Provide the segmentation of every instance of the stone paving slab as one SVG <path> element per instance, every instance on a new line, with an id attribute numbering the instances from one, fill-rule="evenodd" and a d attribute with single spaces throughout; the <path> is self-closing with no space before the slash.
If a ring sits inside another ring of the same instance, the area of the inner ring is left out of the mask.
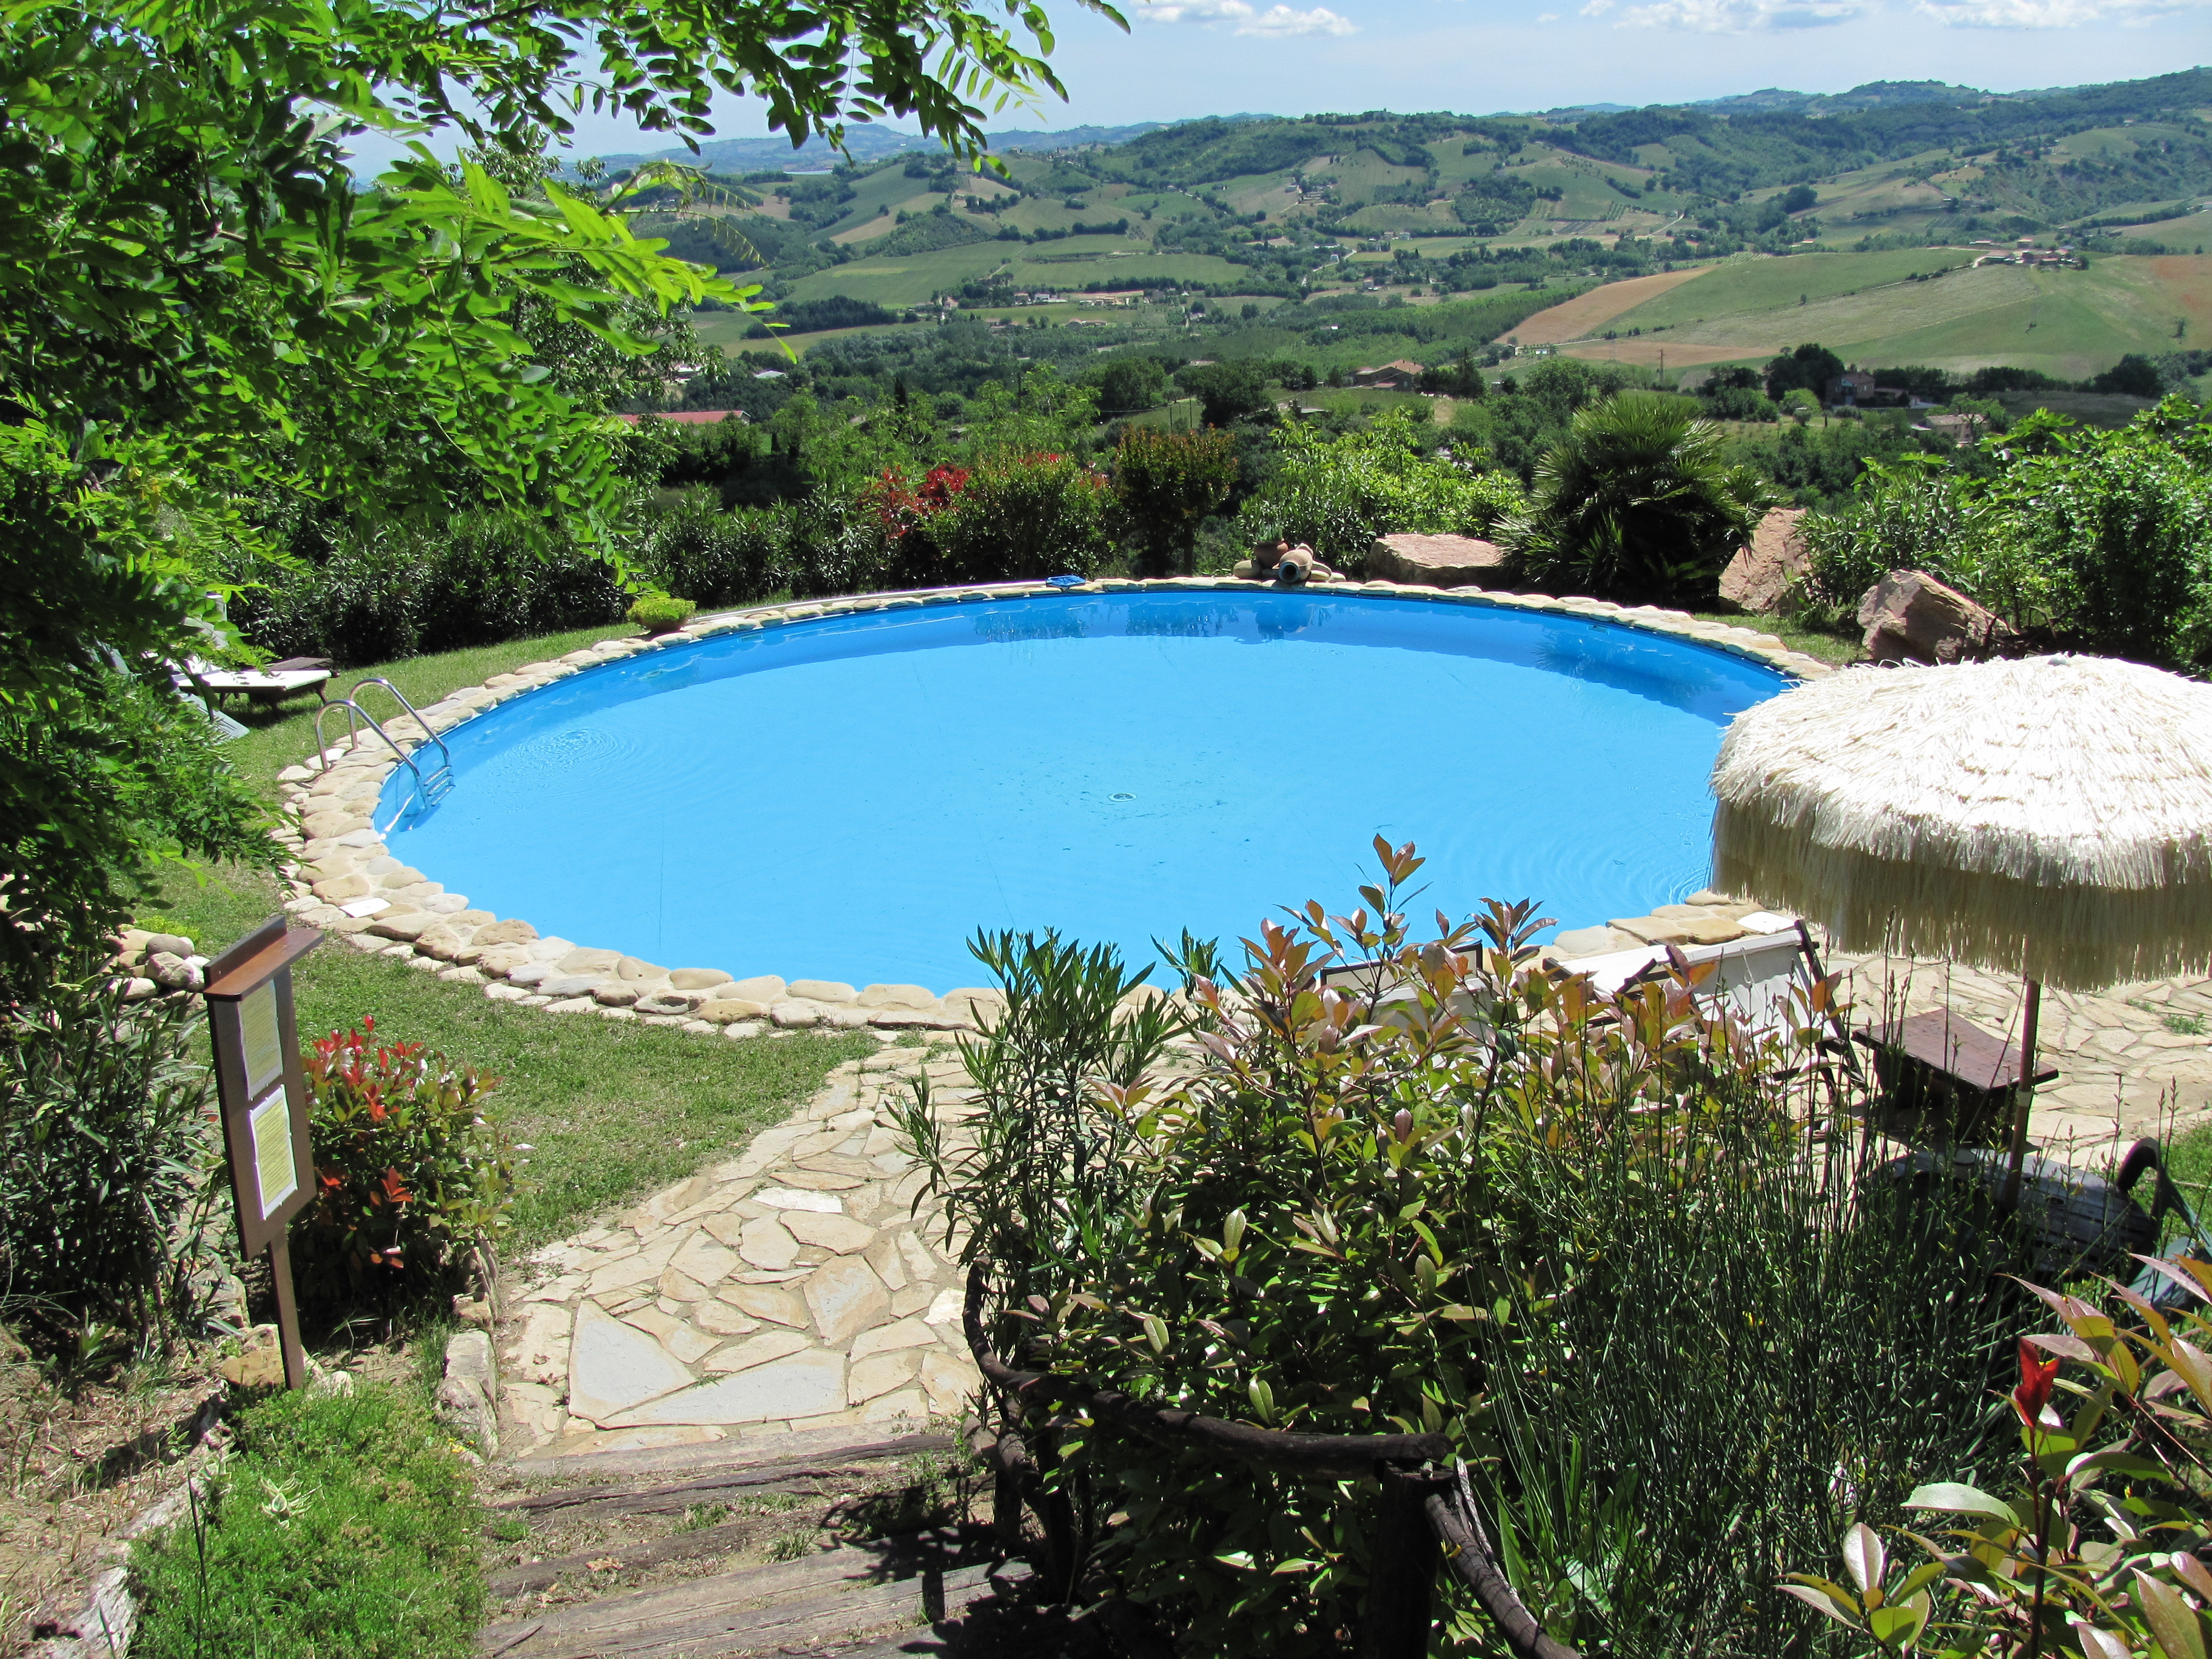
<path id="1" fill-rule="evenodd" d="M 934 1206 L 915 1206 L 921 1174 L 897 1146 L 890 1107 L 915 1076 L 930 1073 L 939 1107 L 956 1117 L 966 1099 L 964 1070 L 948 1048 L 893 1047 L 840 1066 L 790 1121 L 761 1133 L 741 1155 L 660 1192 L 611 1221 L 540 1250 L 502 1334 L 505 1427 L 520 1455 L 595 1452 L 960 1414 L 979 1382 L 960 1330 L 962 1280 Z"/>

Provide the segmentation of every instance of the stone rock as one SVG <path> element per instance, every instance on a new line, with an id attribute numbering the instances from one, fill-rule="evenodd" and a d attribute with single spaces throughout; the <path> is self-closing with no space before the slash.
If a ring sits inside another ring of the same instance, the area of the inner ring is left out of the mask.
<path id="1" fill-rule="evenodd" d="M 923 1355 L 920 1378 L 932 1412 L 939 1416 L 955 1417 L 960 1415 L 975 1393 L 981 1388 L 981 1376 L 972 1363 L 938 1350 Z"/>
<path id="2" fill-rule="evenodd" d="M 694 1311 L 693 1317 L 699 1328 L 712 1334 L 731 1336 L 749 1334 L 759 1329 L 759 1322 L 724 1301 L 710 1299 L 701 1304 Z"/>
<path id="3" fill-rule="evenodd" d="M 693 1000 L 690 994 L 671 990 L 649 992 L 637 996 L 635 1005 L 641 1013 L 682 1016 L 688 1016 L 692 1010 Z"/>
<path id="4" fill-rule="evenodd" d="M 842 1201 L 827 1191 L 805 1189 L 793 1187 L 769 1187 L 758 1189 L 751 1194 L 752 1200 L 771 1208 L 784 1211 L 805 1211 L 824 1214 L 842 1215 L 843 1210 Z"/>
<path id="5" fill-rule="evenodd" d="M 840 1255 L 852 1255 L 864 1249 L 875 1237 L 874 1231 L 845 1216 L 791 1210 L 781 1217 L 783 1226 L 803 1243 L 817 1246 Z"/>
<path id="6" fill-rule="evenodd" d="M 817 1416 L 845 1408 L 845 1361 L 839 1354 L 814 1351 L 764 1364 L 664 1398 L 602 1426 L 625 1427 L 670 1424 L 730 1425 Z"/>
<path id="7" fill-rule="evenodd" d="M 707 1298 L 708 1288 L 672 1265 L 663 1269 L 655 1285 L 661 1296 L 672 1301 L 687 1304 L 696 1303 Z"/>
<path id="8" fill-rule="evenodd" d="M 738 1253 L 702 1233 L 690 1239 L 672 1258 L 668 1266 L 707 1286 L 717 1285 L 738 1267 Z"/>
<path id="9" fill-rule="evenodd" d="M 859 1001 L 859 994 L 851 985 L 842 982 L 812 980 L 802 980 L 790 983 L 787 993 L 791 998 L 826 1004 L 852 1005 Z"/>
<path id="10" fill-rule="evenodd" d="M 475 964 L 485 974 L 496 977 L 505 976 L 531 963 L 526 946 L 518 943 L 499 944 L 489 949 L 481 948 L 481 933 L 468 948 L 477 953 Z M 465 960 L 458 955 L 455 960 Z"/>
<path id="11" fill-rule="evenodd" d="M 775 1330 L 763 1332 L 720 1350 L 706 1368 L 719 1373 L 733 1373 L 781 1359 L 805 1351 L 812 1346 L 805 1336 L 794 1330 Z"/>
<path id="12" fill-rule="evenodd" d="M 617 977 L 626 981 L 659 981 L 668 978 L 668 970 L 635 957 L 625 956 L 619 958 L 616 965 Z"/>
<path id="13" fill-rule="evenodd" d="M 526 945 L 536 940 L 538 936 L 535 928 L 525 921 L 509 919 L 493 922 L 478 929 L 473 942 L 486 946 L 499 945 Z"/>
<path id="14" fill-rule="evenodd" d="M 1709 914 L 1705 916 L 1688 919 L 1680 923 L 1688 935 L 1688 942 L 1697 945 L 1712 945 L 1724 943 L 1744 936 L 1747 931 L 1735 918 Z"/>
<path id="15" fill-rule="evenodd" d="M 372 890 L 369 878 L 357 872 L 329 878 L 313 884 L 311 890 L 319 897 L 330 903 L 341 904 L 349 900 L 365 896 Z"/>
<path id="16" fill-rule="evenodd" d="M 156 952 L 173 955 L 181 959 L 188 958 L 196 953 L 193 941 L 186 937 L 161 933 L 145 935 L 142 948 L 149 956 Z"/>
<path id="17" fill-rule="evenodd" d="M 1864 630 L 1864 647 L 1870 660 L 1906 660 L 1937 664 L 1984 659 L 2018 637 L 2010 625 L 1963 594 L 1918 570 L 1893 570 L 1866 593 L 1859 607 L 1856 619 Z"/>
<path id="18" fill-rule="evenodd" d="M 1570 960 L 1607 953 L 1615 948 L 1615 929 L 1605 927 L 1595 927 L 1561 932 L 1552 940 L 1551 948 L 1561 958 Z"/>
<path id="19" fill-rule="evenodd" d="M 724 1286 L 718 1293 L 720 1299 L 755 1317 L 795 1328 L 804 1328 L 808 1322 L 808 1312 L 805 1300 L 799 1292 L 780 1285 L 741 1284 Z"/>
<path id="20" fill-rule="evenodd" d="M 1747 545 L 1738 550 L 1721 574 L 1718 590 L 1723 599 L 1753 614 L 1771 614 L 1782 608 L 1792 580 L 1808 568 L 1810 555 L 1799 532 L 1805 508 L 1777 508 L 1768 512 L 1755 528 Z"/>
<path id="21" fill-rule="evenodd" d="M 600 981 L 592 986 L 591 994 L 598 1002 L 605 1006 L 628 1008 L 638 1001 L 638 993 L 635 987 L 617 981 Z"/>
<path id="22" fill-rule="evenodd" d="M 1642 943 L 1649 945 L 1685 945 L 1691 942 L 1688 923 L 1650 916 L 1614 920 L 1609 923 L 1613 928 L 1631 935 Z"/>
<path id="23" fill-rule="evenodd" d="M 875 1353 L 929 1346 L 936 1341 L 935 1333 L 920 1317 L 907 1317 L 890 1325 L 876 1327 L 861 1332 L 850 1346 L 849 1357 L 857 1361 Z"/>
<path id="24" fill-rule="evenodd" d="M 149 951 L 145 963 L 149 977 L 162 989 L 179 990 L 195 988 L 201 977 L 185 958 L 167 951 Z"/>
<path id="25" fill-rule="evenodd" d="M 799 1030 L 813 1028 L 824 1023 L 825 1010 L 813 1003 L 786 1000 L 776 1003 L 768 1011 L 771 1022 L 780 1030 Z"/>
<path id="26" fill-rule="evenodd" d="M 757 1003 L 765 1007 L 783 998 L 788 990 L 787 983 L 780 976 L 769 975 L 733 981 L 722 988 L 723 996 Z"/>
<path id="27" fill-rule="evenodd" d="M 738 1255 L 755 1267 L 770 1270 L 788 1268 L 796 1261 L 799 1247 L 796 1240 L 775 1217 L 759 1218 L 747 1224 L 740 1235 Z"/>
<path id="28" fill-rule="evenodd" d="M 847 1376 L 847 1403 L 856 1407 L 903 1387 L 919 1375 L 921 1357 L 911 1351 L 897 1351 L 875 1354 L 851 1364 Z"/>
<path id="29" fill-rule="evenodd" d="M 569 1384 L 569 1411 L 605 1426 L 615 1418 L 647 1401 L 685 1387 L 693 1381 L 691 1374 L 651 1336 L 613 1317 L 588 1301 L 578 1311 L 571 1353 Z M 686 1421 L 690 1419 L 660 1419 L 653 1420 Z"/>
<path id="30" fill-rule="evenodd" d="M 701 990 L 729 985 L 732 981 L 732 975 L 721 969 L 686 968 L 675 969 L 668 976 L 672 986 L 678 990 Z"/>
<path id="31" fill-rule="evenodd" d="M 555 964 L 566 975 L 592 974 L 595 978 L 612 973 L 623 958 L 621 953 L 611 950 L 581 947 L 572 950 Z"/>
<path id="32" fill-rule="evenodd" d="M 416 939 L 416 948 L 423 954 L 439 961 L 455 962 L 461 951 L 468 948 L 470 941 L 449 925 L 435 924 L 424 929 Z"/>
<path id="33" fill-rule="evenodd" d="M 449 1341 L 445 1356 L 444 1374 L 436 1395 L 439 1408 L 485 1457 L 497 1455 L 497 1414 L 494 1401 L 496 1388 L 490 1339 L 486 1332 L 477 1329 L 457 1333 Z"/>
<path id="34" fill-rule="evenodd" d="M 920 986 L 899 984 L 872 984 L 862 990 L 858 999 L 859 1006 L 865 1008 L 920 1010 L 934 1008 L 939 1001 L 934 994 Z"/>
<path id="35" fill-rule="evenodd" d="M 368 931 L 379 937 L 405 943 L 412 943 L 434 925 L 434 917 L 420 909 L 410 909 L 396 913 L 387 912 L 375 917 Z"/>
<path id="36" fill-rule="evenodd" d="M 863 1329 L 884 1318 L 889 1313 L 889 1293 L 866 1261 L 846 1255 L 823 1265 L 803 1282 L 803 1291 L 822 1339 L 833 1346 L 842 1346 Z"/>
<path id="37" fill-rule="evenodd" d="M 532 960 L 556 965 L 561 958 L 577 948 L 572 942 L 555 936 L 540 938 L 528 943 Z"/>
<path id="38" fill-rule="evenodd" d="M 160 988 L 155 981 L 148 977 L 132 976 L 124 981 L 123 996 L 125 1002 L 137 1002 L 147 1000 L 157 994 Z"/>
<path id="39" fill-rule="evenodd" d="M 1506 559 L 1503 550 L 1493 543 L 1464 536 L 1398 533 L 1380 537 L 1370 548 L 1366 562 L 1367 578 L 1446 586 L 1482 586 L 1498 579 Z"/>
<path id="40" fill-rule="evenodd" d="M 526 987 L 538 987 L 549 981 L 562 977 L 550 963 L 532 959 L 511 968 L 507 974 L 507 981 L 514 985 Z"/>
<path id="41" fill-rule="evenodd" d="M 718 998 L 702 1004 L 696 1010 L 696 1017 L 711 1024 L 726 1025 L 738 1021 L 757 1019 L 769 1012 L 768 1006 L 753 1000 L 734 998 Z"/>
<path id="42" fill-rule="evenodd" d="M 538 982 L 537 988 L 542 994 L 556 1000 L 576 999 L 590 999 L 602 981 L 598 975 L 591 974 L 564 973 Z M 510 981 L 515 977 L 510 975 Z"/>

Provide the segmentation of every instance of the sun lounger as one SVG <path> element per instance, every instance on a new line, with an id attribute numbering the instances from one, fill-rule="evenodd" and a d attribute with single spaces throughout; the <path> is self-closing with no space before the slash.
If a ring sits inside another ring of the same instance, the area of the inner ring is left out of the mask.
<path id="1" fill-rule="evenodd" d="M 209 701 L 226 696 L 242 696 L 256 702 L 272 703 L 311 689 L 319 694 L 331 677 L 331 665 L 321 659 L 290 659 L 263 669 L 222 669 L 198 658 L 187 658 L 180 666 L 174 666 L 173 677 L 179 689 Z"/>

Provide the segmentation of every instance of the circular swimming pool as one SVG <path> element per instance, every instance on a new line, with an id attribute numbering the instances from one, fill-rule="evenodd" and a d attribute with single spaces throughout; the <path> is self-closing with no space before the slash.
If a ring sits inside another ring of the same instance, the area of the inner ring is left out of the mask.
<path id="1" fill-rule="evenodd" d="M 946 988 L 980 976 L 964 944 L 977 928 L 1055 929 L 1143 961 L 1184 927 L 1227 944 L 1310 896 L 1341 909 L 1372 872 L 1371 838 L 1415 842 L 1429 860 L 1418 908 L 1463 915 L 1484 897 L 1534 898 L 1567 927 L 1644 913 L 1705 884 L 1710 811 L 1705 780 L 1726 721 L 1789 682 L 1744 657 L 1635 628 L 1545 611 L 1363 595 L 1224 591 L 1042 597 L 890 610 L 716 635 L 597 667 L 513 699 L 447 734 L 456 784 L 440 804 L 389 830 L 390 852 L 483 908 L 666 965 Z M 401 810 L 406 769 L 388 781 L 377 822 Z"/>

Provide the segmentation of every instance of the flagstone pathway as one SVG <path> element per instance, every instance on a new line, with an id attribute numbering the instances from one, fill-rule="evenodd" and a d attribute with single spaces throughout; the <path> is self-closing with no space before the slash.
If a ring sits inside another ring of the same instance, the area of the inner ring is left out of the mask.
<path id="1" fill-rule="evenodd" d="M 502 1334 L 503 1438 L 517 1455 L 639 1449 L 868 1423 L 958 1417 L 978 1380 L 960 1331 L 961 1281 L 933 1205 L 915 1206 L 921 1178 L 894 1135 L 892 1109 L 925 1072 L 941 1113 L 954 1120 L 971 1097 L 950 1034 L 908 1035 L 900 1045 L 841 1066 L 787 1122 L 759 1133 L 743 1152 L 597 1226 L 537 1253 Z M 2032 1133 L 2039 1147 L 2081 1164 L 2108 1157 L 2142 1133 L 2166 1137 L 2212 1118 L 2212 981 L 2174 980 L 2086 996 L 2049 991 L 2043 1000 L 2041 1049 L 2063 1075 L 2038 1095 Z M 1910 1012 L 1948 1003 L 1993 1034 L 2018 1040 L 2019 984 L 1971 969 L 1838 957 L 1863 1008 L 1899 995 Z"/>

